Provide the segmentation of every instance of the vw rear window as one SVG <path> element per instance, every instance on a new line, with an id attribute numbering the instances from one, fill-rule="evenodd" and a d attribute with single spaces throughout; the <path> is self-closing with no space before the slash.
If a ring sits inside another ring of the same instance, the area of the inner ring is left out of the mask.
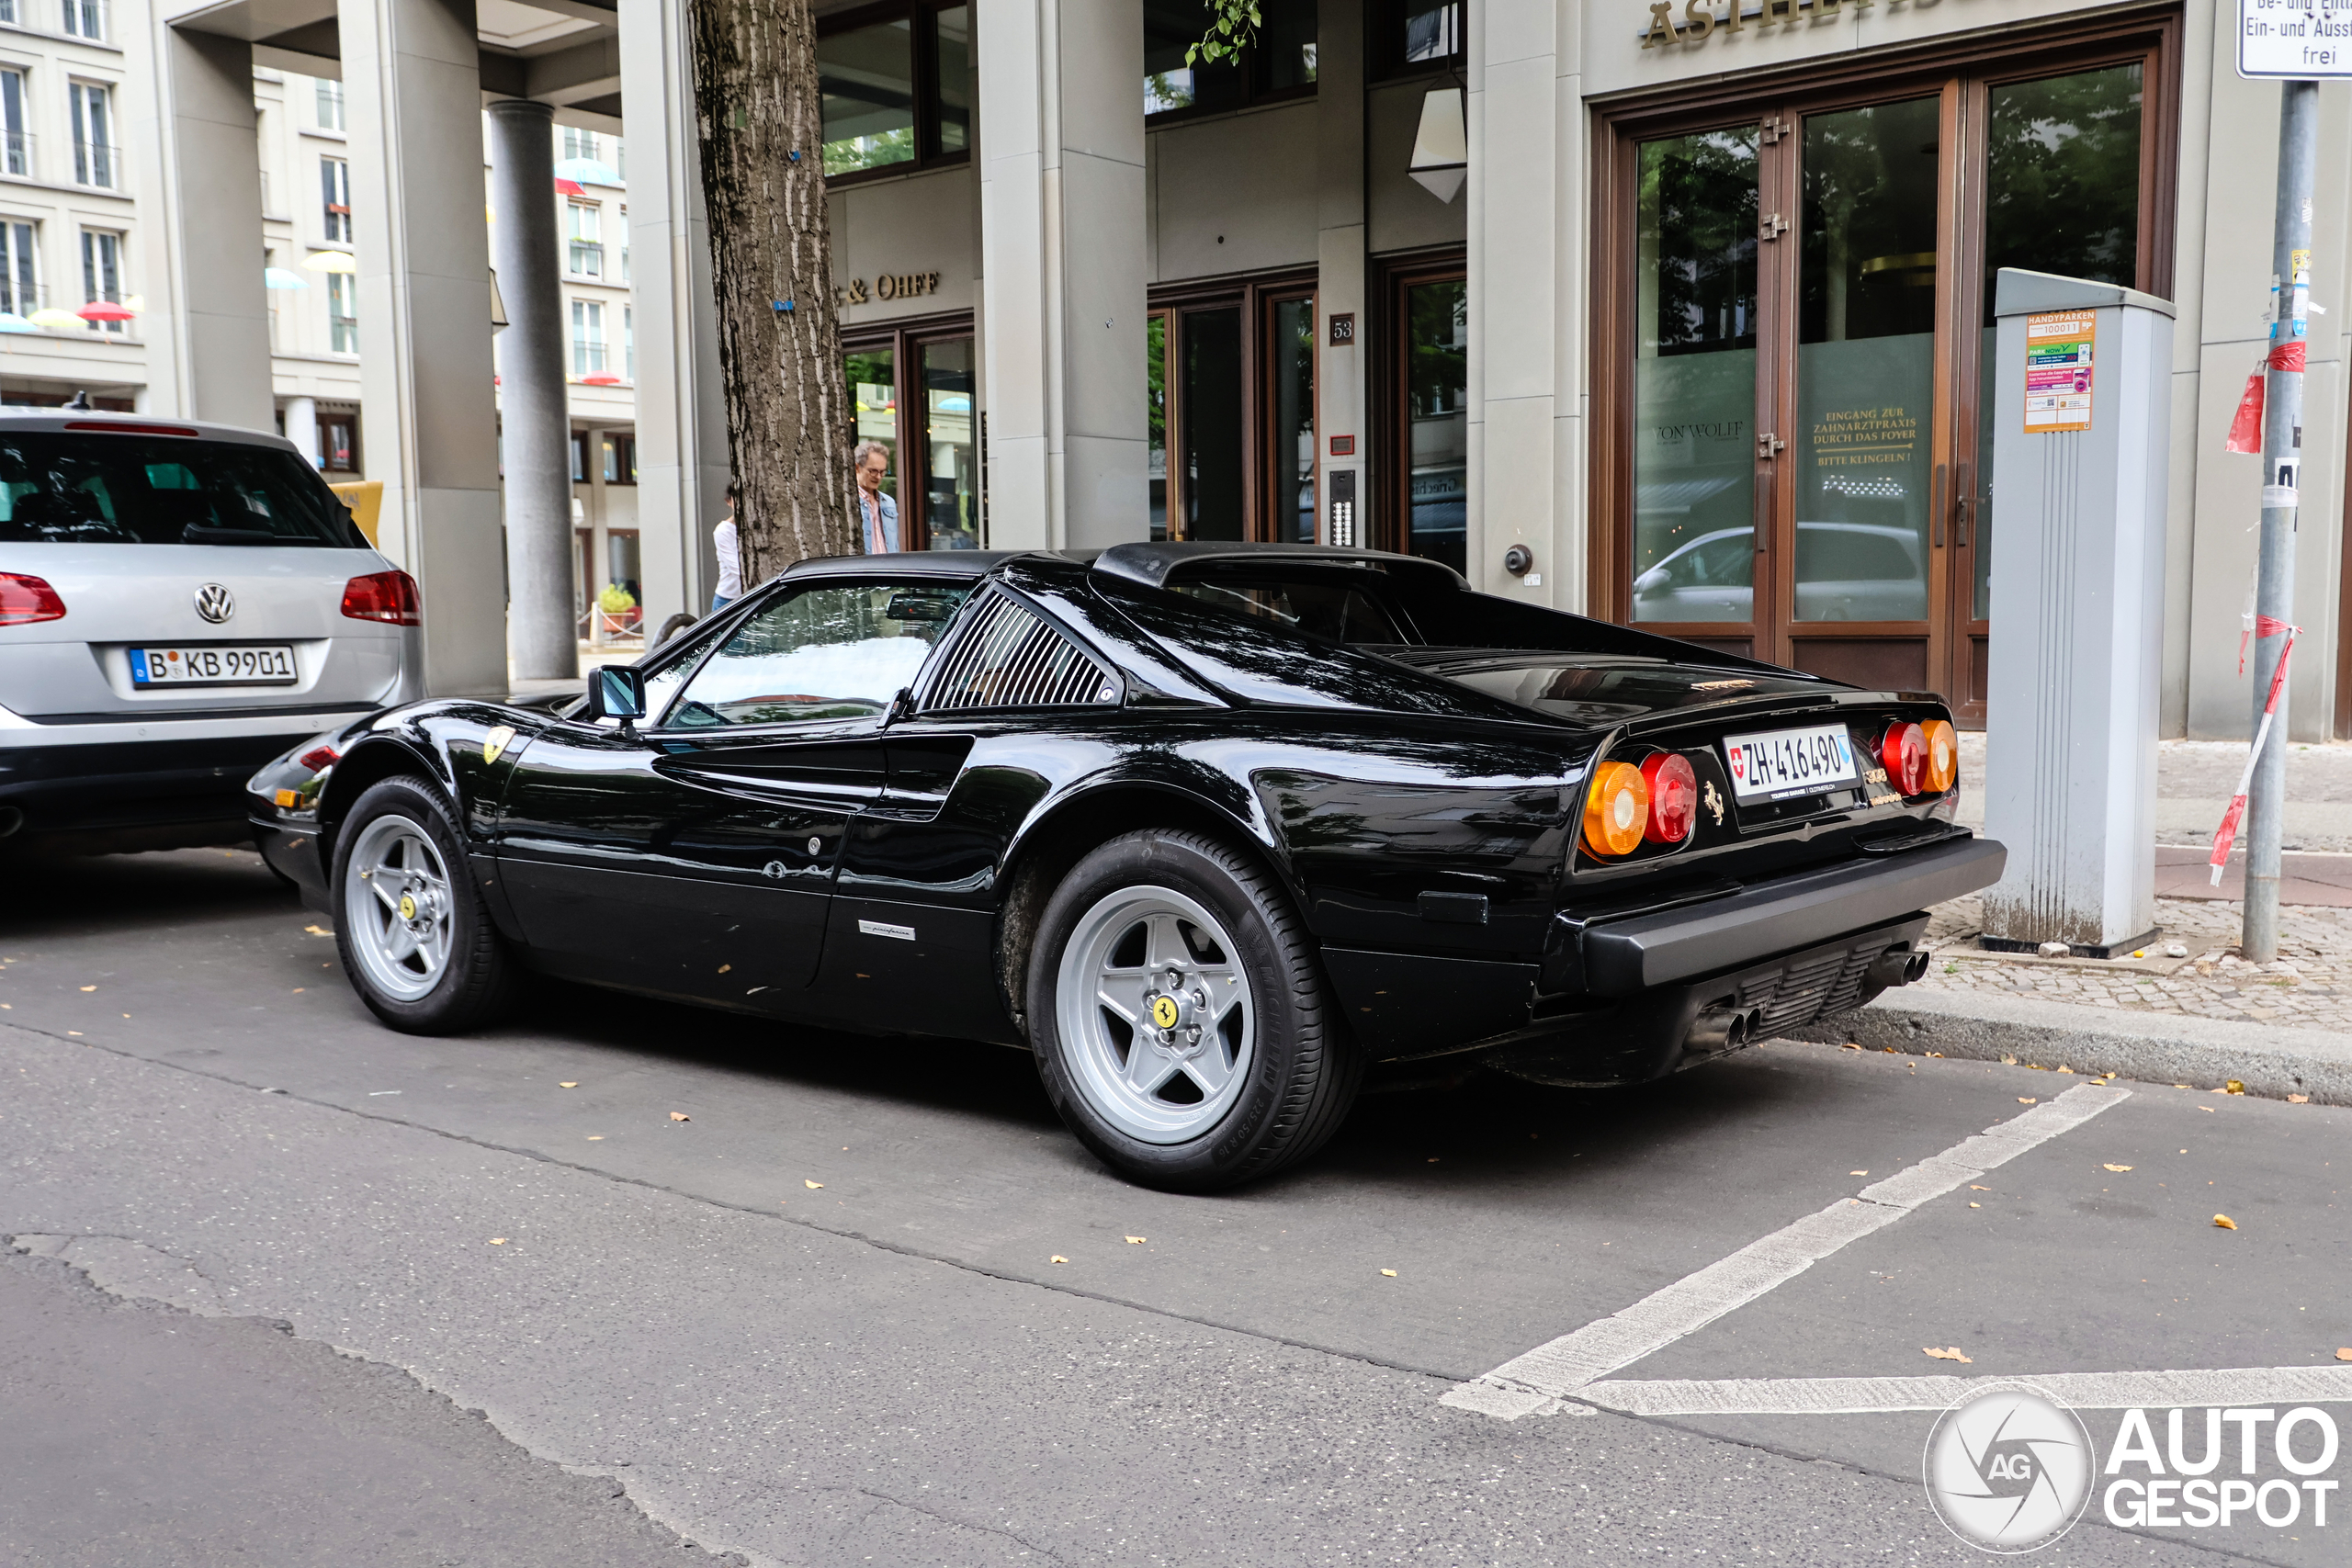
<path id="1" fill-rule="evenodd" d="M 264 446 L 164 436 L 22 431 L 0 435 L 0 543 L 150 544 L 368 547 L 345 509 L 314 472 L 291 453 Z"/>

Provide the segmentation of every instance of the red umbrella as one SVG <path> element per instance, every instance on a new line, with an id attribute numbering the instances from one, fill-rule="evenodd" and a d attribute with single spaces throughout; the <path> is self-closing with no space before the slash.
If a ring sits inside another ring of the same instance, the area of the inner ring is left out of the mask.
<path id="1" fill-rule="evenodd" d="M 135 312 L 118 303 L 94 299 L 74 312 L 83 319 L 95 321 L 120 321 L 134 319 Z"/>
<path id="2" fill-rule="evenodd" d="M 556 193 L 567 196 L 582 196 L 585 194 L 583 186 L 575 181 L 562 178 L 556 178 L 553 183 Z"/>
<path id="3" fill-rule="evenodd" d="M 584 376 L 580 378 L 582 384 L 604 386 L 620 384 L 620 378 L 609 373 L 597 373 Z"/>

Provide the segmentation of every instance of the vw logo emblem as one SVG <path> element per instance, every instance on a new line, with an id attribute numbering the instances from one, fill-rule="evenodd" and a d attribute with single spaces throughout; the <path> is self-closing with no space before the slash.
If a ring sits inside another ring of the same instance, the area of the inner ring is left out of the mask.
<path id="1" fill-rule="evenodd" d="M 218 625 L 227 622 L 234 614 L 234 601 L 230 590 L 219 583 L 208 583 L 198 590 L 195 595 L 195 606 L 198 614 L 208 622 Z"/>

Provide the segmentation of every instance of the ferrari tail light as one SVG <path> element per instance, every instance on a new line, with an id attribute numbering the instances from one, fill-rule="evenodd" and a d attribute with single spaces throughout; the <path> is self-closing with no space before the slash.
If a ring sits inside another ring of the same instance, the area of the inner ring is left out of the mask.
<path id="1" fill-rule="evenodd" d="M 1650 817 L 1651 794 L 1642 769 L 1624 761 L 1609 761 L 1596 767 L 1588 793 L 1583 819 L 1583 838 L 1595 854 L 1612 858 L 1628 854 L 1642 842 Z"/>
<path id="2" fill-rule="evenodd" d="M 36 576 L 0 572 L 0 626 L 30 624 L 63 618 L 68 612 L 62 599 L 46 581 Z"/>
<path id="3" fill-rule="evenodd" d="M 1957 738 L 1954 727 L 1947 720 L 1934 719 L 1922 726 L 1926 754 L 1926 789 L 1931 792 L 1941 793 L 1949 790 L 1957 783 L 1959 769 Z"/>
<path id="4" fill-rule="evenodd" d="M 421 626 L 421 597 L 415 581 L 403 571 L 392 570 L 352 579 L 346 584 L 340 611 L 345 617 L 410 626 Z"/>
<path id="5" fill-rule="evenodd" d="M 1649 793 L 1649 810 L 1643 839 L 1651 843 L 1678 843 L 1689 837 L 1693 826 L 1699 799 L 1694 768 L 1686 757 L 1674 753 L 1658 752 L 1646 759 L 1639 768 Z"/>
<path id="6" fill-rule="evenodd" d="M 1928 743 L 1921 727 L 1916 723 L 1897 722 L 1889 727 L 1881 746 L 1881 760 L 1897 794 L 1906 796 L 1921 794 L 1927 787 Z"/>

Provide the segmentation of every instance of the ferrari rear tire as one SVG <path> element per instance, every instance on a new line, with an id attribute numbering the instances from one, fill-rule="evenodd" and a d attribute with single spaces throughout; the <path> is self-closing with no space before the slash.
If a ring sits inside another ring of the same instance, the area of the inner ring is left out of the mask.
<path id="1" fill-rule="evenodd" d="M 1120 1174 L 1143 1185 L 1181 1191 L 1212 1191 L 1268 1175 L 1315 1153 L 1343 1121 L 1362 1077 L 1361 1062 L 1329 1000 L 1314 947 L 1280 886 L 1253 862 L 1209 835 L 1150 829 L 1116 838 L 1083 857 L 1048 900 L 1029 957 L 1026 1017 L 1041 1077 L 1057 1113 L 1084 1145 Z"/>
<path id="2" fill-rule="evenodd" d="M 391 1028 L 418 1034 L 458 1034 L 495 1021 L 511 1003 L 515 970 L 469 872 L 462 833 L 441 796 L 421 780 L 394 776 L 368 788 L 346 816 L 337 836 L 331 892 L 338 950 L 347 976 L 366 1005 Z"/>

